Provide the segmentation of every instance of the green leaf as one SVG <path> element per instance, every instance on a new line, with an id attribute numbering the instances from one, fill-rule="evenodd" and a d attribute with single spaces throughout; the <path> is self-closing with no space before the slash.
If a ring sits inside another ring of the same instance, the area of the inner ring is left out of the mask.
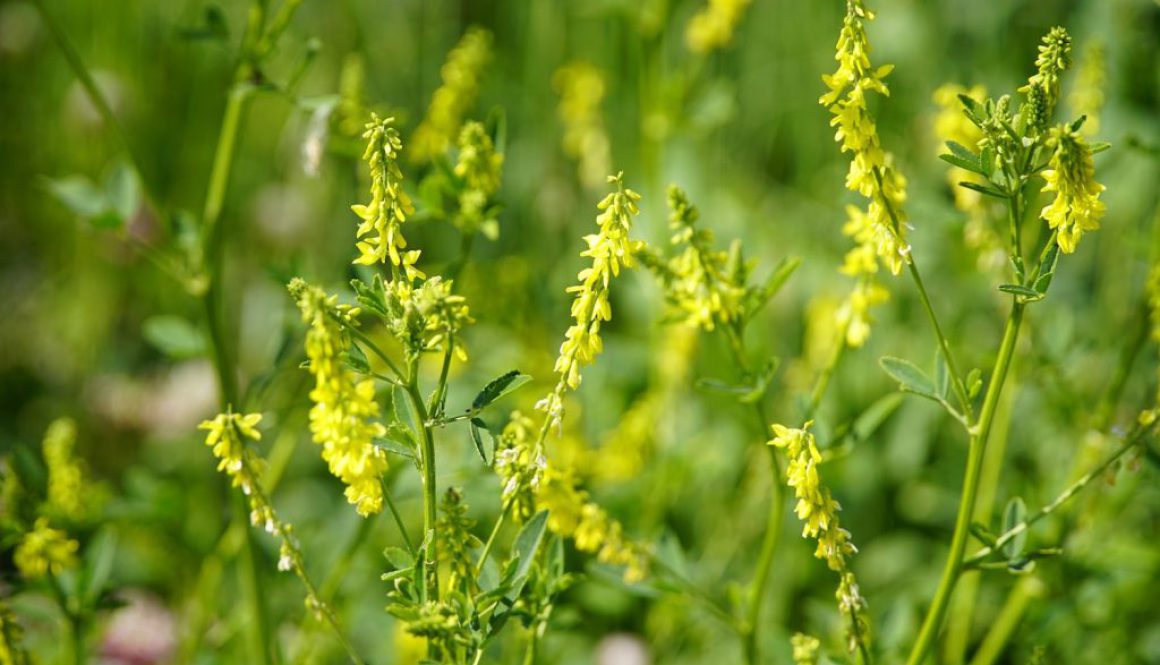
<path id="1" fill-rule="evenodd" d="M 111 575 L 116 558 L 116 547 L 117 537 L 115 531 L 106 528 L 100 530 L 87 547 L 85 552 L 86 574 L 86 585 L 84 591 L 84 598 L 87 605 L 92 607 L 105 589 Z"/>
<path id="2" fill-rule="evenodd" d="M 968 398 L 972 399 L 977 396 L 982 386 L 981 371 L 979 368 L 973 368 L 968 374 L 965 381 L 968 395 Z"/>
<path id="3" fill-rule="evenodd" d="M 1004 510 L 1002 531 L 1006 533 L 1014 528 L 1026 519 L 1026 507 L 1021 497 L 1013 497 L 1008 502 Z M 1022 556 L 1027 538 L 1027 530 L 1025 529 L 1003 545 L 1003 552 L 1009 562 L 1013 562 Z"/>
<path id="4" fill-rule="evenodd" d="M 1003 284 L 998 287 L 1000 291 L 1020 297 L 1032 299 L 1036 300 L 1042 297 L 1041 293 L 1031 288 L 1017 284 Z"/>
<path id="5" fill-rule="evenodd" d="M 537 513 L 525 524 L 517 536 L 513 546 L 513 554 L 519 558 L 514 572 L 512 593 L 508 596 L 513 598 L 518 597 L 533 563 L 536 552 L 543 540 L 547 525 L 548 511 L 544 510 Z"/>
<path id="6" fill-rule="evenodd" d="M 896 357 L 885 356 L 879 359 L 879 363 L 883 370 L 900 384 L 900 389 L 933 399 L 938 400 L 934 384 L 927 375 L 910 362 Z"/>
<path id="7" fill-rule="evenodd" d="M 485 422 L 478 418 L 471 418 L 469 421 L 469 430 L 471 439 L 479 456 L 486 466 L 491 466 L 494 456 L 494 449 L 489 453 L 481 435 L 480 430 L 488 430 L 487 426 Z M 492 441 L 494 447 L 494 439 Z"/>
<path id="8" fill-rule="evenodd" d="M 957 184 L 962 187 L 976 191 L 989 196 L 1001 199 L 1006 199 L 1009 197 L 1005 193 L 991 186 L 965 181 L 961 181 Z"/>
<path id="9" fill-rule="evenodd" d="M 1103 141 L 1098 141 L 1089 144 L 1090 152 L 1094 155 L 1105 151 L 1111 148 L 1111 144 Z"/>
<path id="10" fill-rule="evenodd" d="M 76 215 L 88 219 L 100 214 L 109 209 L 109 202 L 104 192 L 93 184 L 89 179 L 79 175 L 75 175 L 48 181 L 47 186 L 50 193 Z"/>
<path id="11" fill-rule="evenodd" d="M 950 380 L 949 373 L 944 356 L 940 351 L 936 349 L 935 356 L 935 369 L 934 386 L 938 397 L 945 400 L 949 391 Z"/>
<path id="12" fill-rule="evenodd" d="M 141 203 L 141 196 L 140 185 L 135 171 L 123 161 L 114 166 L 105 182 L 104 188 L 108 204 L 112 211 L 119 217 L 122 222 L 131 220 L 136 213 Z"/>
<path id="13" fill-rule="evenodd" d="M 415 564 L 415 559 L 410 553 L 401 548 L 392 546 L 384 549 L 383 555 L 396 571 L 403 571 L 411 569 Z"/>
<path id="14" fill-rule="evenodd" d="M 359 373 L 368 374 L 371 372 L 370 366 L 367 358 L 364 352 L 359 345 L 352 343 L 345 354 L 345 359 L 347 366 Z"/>
<path id="15" fill-rule="evenodd" d="M 142 334 L 146 341 L 170 358 L 178 360 L 203 356 L 208 348 L 203 334 L 187 320 L 177 316 L 161 315 L 147 318 L 142 325 Z"/>
<path id="16" fill-rule="evenodd" d="M 752 291 L 748 298 L 746 316 L 752 316 L 762 309 L 777 295 L 800 265 L 802 261 L 800 257 L 790 256 L 782 259 L 777 265 L 761 287 Z"/>
<path id="17" fill-rule="evenodd" d="M 1035 290 L 1041 297 L 1045 296 L 1054 276 L 1055 269 L 1059 259 L 1060 249 L 1058 243 L 1052 243 L 1044 255 L 1040 263 L 1039 275 L 1034 284 Z"/>
<path id="18" fill-rule="evenodd" d="M 940 159 L 951 165 L 968 171 L 982 175 L 987 175 L 978 160 L 968 160 L 960 158 L 956 155 L 944 153 L 939 155 Z"/>
<path id="19" fill-rule="evenodd" d="M 488 383 L 477 395 L 472 402 L 472 409 L 476 411 L 482 410 L 491 404 L 522 386 L 531 380 L 530 376 L 521 373 L 517 370 L 513 370 Z"/>
<path id="20" fill-rule="evenodd" d="M 355 292 L 357 300 L 362 307 L 383 317 L 387 316 L 385 300 L 385 288 L 379 275 L 375 275 L 370 286 L 358 279 L 351 280 L 350 284 Z"/>

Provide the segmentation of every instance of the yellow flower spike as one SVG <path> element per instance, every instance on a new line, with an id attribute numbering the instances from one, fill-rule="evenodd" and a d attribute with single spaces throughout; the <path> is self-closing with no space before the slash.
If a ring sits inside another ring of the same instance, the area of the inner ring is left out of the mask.
<path id="1" fill-rule="evenodd" d="M 387 468 L 387 460 L 383 450 L 374 445 L 373 440 L 385 436 L 386 428 L 378 421 L 379 411 L 372 380 L 360 380 L 344 363 L 344 356 L 351 345 L 345 327 L 357 325 L 355 309 L 337 304 L 334 298 L 296 278 L 288 287 L 310 327 L 306 336 L 306 351 L 316 385 L 309 395 L 314 403 L 309 415 L 310 427 L 314 442 L 322 446 L 322 457 L 327 462 L 330 472 L 347 485 L 345 495 L 349 503 L 354 504 L 358 513 L 364 517 L 381 512 L 383 504 L 381 479 Z"/>
<path id="2" fill-rule="evenodd" d="M 870 250 L 897 275 L 909 257 L 909 246 L 906 241 L 907 226 L 903 206 L 906 200 L 906 179 L 894 168 L 892 155 L 881 148 L 875 122 L 867 107 L 866 93 L 870 91 L 885 95 L 890 93 L 883 79 L 892 71 L 892 64 L 873 68 L 869 56 L 871 49 L 865 30 L 865 22 L 874 19 L 861 0 L 848 0 L 846 15 L 836 48 L 837 70 L 821 78 L 829 89 L 818 101 L 832 113 L 831 126 L 835 127 L 835 139 L 843 151 L 852 153 L 845 186 L 870 200 L 863 220 L 853 226 L 847 225 L 846 231 L 864 250 L 854 257 L 858 260 L 843 267 L 845 271 L 873 272 L 865 265 Z"/>
<path id="3" fill-rule="evenodd" d="M 359 257 L 353 262 L 365 265 L 389 262 L 394 269 L 402 269 L 408 279 L 425 277 L 414 265 L 419 256 L 419 251 L 404 251 L 407 244 L 400 227 L 414 210 L 411 200 L 402 188 L 403 175 L 398 165 L 402 144 L 398 131 L 393 126 L 394 118 L 381 119 L 373 113 L 363 136 L 368 142 L 363 158 L 369 165 L 371 177 L 371 200 L 367 205 L 356 204 L 351 208 L 361 220 L 356 232 Z"/>
<path id="4" fill-rule="evenodd" d="M 444 153 L 456 138 L 465 115 L 477 98 L 484 70 L 492 58 L 491 48 L 493 39 L 490 32 L 480 27 L 470 27 L 449 54 L 440 71 L 442 83 L 433 95 L 426 116 L 416 129 L 412 138 L 413 150 L 411 154 L 413 161 L 422 163 Z"/>
<path id="5" fill-rule="evenodd" d="M 488 217 L 488 207 L 500 186 L 502 174 L 503 155 L 497 153 L 491 138 L 481 123 L 472 121 L 465 124 L 459 136 L 458 142 L 459 154 L 453 173 L 464 182 L 465 187 L 459 196 L 459 214 L 454 221 L 463 231 L 470 232 L 481 231 L 488 239 L 495 240 L 498 236 L 498 224 L 494 217 Z"/>
<path id="6" fill-rule="evenodd" d="M 1038 55 L 1036 60 L 1037 72 L 1029 78 L 1027 85 L 1019 89 L 1021 92 L 1030 93 L 1036 88 L 1043 94 L 1045 105 L 1043 117 L 1049 118 L 1059 98 L 1061 74 L 1071 66 L 1071 38 L 1065 29 L 1057 26 L 1052 28 L 1042 39 L 1042 43 L 1038 48 Z"/>
<path id="7" fill-rule="evenodd" d="M 46 431 L 42 446 L 44 458 L 48 473 L 47 490 L 47 510 L 52 514 L 71 520 L 81 520 L 89 511 L 89 506 L 82 467 L 73 454 L 76 438 L 76 425 L 71 419 L 62 418 L 52 422 Z"/>
<path id="8" fill-rule="evenodd" d="M 557 69 L 552 78 L 552 84 L 560 99 L 557 109 L 557 114 L 564 127 L 562 146 L 567 155 L 579 161 L 579 178 L 586 187 L 594 188 L 602 184 L 611 167 L 611 153 L 610 142 L 599 107 L 606 93 L 607 86 L 604 75 L 598 68 L 588 63 L 579 61 L 567 64 Z"/>
<path id="9" fill-rule="evenodd" d="M 37 519 L 32 529 L 25 534 L 16 548 L 13 559 L 15 566 L 26 579 L 38 579 L 50 574 L 54 576 L 78 566 L 77 553 L 79 549 L 79 543 L 62 530 L 51 528 L 47 518 L 42 517 Z"/>
<path id="10" fill-rule="evenodd" d="M 1063 253 L 1074 253 L 1083 233 L 1099 229 L 1099 222 L 1105 211 L 1105 205 L 1099 198 L 1105 187 L 1094 180 L 1094 166 L 1091 149 L 1082 136 L 1066 125 L 1060 125 L 1050 130 L 1046 145 L 1053 150 L 1047 169 L 1042 174 L 1046 184 L 1041 191 L 1057 193 L 1054 200 L 1040 212 L 1051 229 L 1058 231 L 1058 244 Z"/>
<path id="11" fill-rule="evenodd" d="M 1081 57 L 1074 86 L 1068 100 L 1073 117 L 1084 116 L 1086 119 L 1080 130 L 1084 135 L 1093 136 L 1098 133 L 1100 126 L 1100 117 L 1105 101 L 1104 89 L 1106 81 L 1106 49 L 1101 41 L 1093 41 L 1086 46 Z"/>
<path id="12" fill-rule="evenodd" d="M 690 19 L 685 32 L 685 42 L 688 48 L 695 53 L 702 54 L 728 46 L 732 41 L 735 30 L 751 0 L 708 0 L 706 5 Z"/>
<path id="13" fill-rule="evenodd" d="M 575 322 L 566 332 L 554 369 L 561 377 L 552 393 L 537 404 L 537 408 L 546 412 L 552 423 L 558 425 L 563 413 L 563 396 L 566 391 L 577 389 L 581 383 L 581 367 L 591 363 L 602 350 L 602 341 L 599 334 L 601 323 L 611 319 L 611 306 L 608 299 L 608 291 L 611 279 L 619 274 L 621 266 L 632 267 L 635 253 L 643 247 L 643 242 L 629 239 L 633 217 L 639 213 L 638 202 L 641 196 L 624 185 L 622 173 L 608 177 L 608 182 L 615 186 L 615 191 L 607 195 L 598 205 L 600 212 L 596 219 L 600 232 L 584 237 L 587 247 L 580 256 L 593 260 L 591 266 L 579 271 L 578 278 L 580 284 L 568 287 L 566 291 L 575 295 L 570 312 Z"/>

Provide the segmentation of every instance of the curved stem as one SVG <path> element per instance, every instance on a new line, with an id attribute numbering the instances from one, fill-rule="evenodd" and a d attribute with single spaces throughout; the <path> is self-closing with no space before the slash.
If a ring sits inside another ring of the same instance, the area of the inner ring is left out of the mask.
<path id="1" fill-rule="evenodd" d="M 478 560 L 475 571 L 477 576 L 481 574 L 490 552 L 494 544 L 496 538 L 505 520 L 509 507 L 508 502 L 504 502 L 501 507 L 501 511 L 487 540 L 484 545 Z"/>
<path id="2" fill-rule="evenodd" d="M 908 665 L 918 665 L 924 661 L 933 644 L 945 616 L 951 595 L 963 568 L 963 557 L 969 535 L 969 528 L 975 505 L 985 448 L 1001 393 L 1012 358 L 1022 320 L 1025 305 L 1015 300 L 1006 324 L 997 359 L 984 400 L 983 407 L 969 444 L 966 473 L 950 550 L 931 606 L 928 610 L 918 637 L 907 661 Z"/>

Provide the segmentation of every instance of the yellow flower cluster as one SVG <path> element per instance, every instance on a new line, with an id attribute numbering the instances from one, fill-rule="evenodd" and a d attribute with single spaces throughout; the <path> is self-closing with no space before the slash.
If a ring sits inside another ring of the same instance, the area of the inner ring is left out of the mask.
<path id="1" fill-rule="evenodd" d="M 671 243 L 675 246 L 684 246 L 684 250 L 669 262 L 670 279 L 666 285 L 666 295 L 686 323 L 710 332 L 719 324 L 726 324 L 741 316 L 745 293 L 744 284 L 740 285 L 727 273 L 728 253 L 713 249 L 713 235 L 710 230 L 698 228 L 699 211 L 688 199 L 684 191 L 674 185 L 668 188 L 668 203 L 670 214 Z"/>
<path id="2" fill-rule="evenodd" d="M 572 539 L 579 550 L 595 554 L 601 563 L 626 566 L 625 580 L 638 582 L 645 576 L 647 569 L 647 556 L 644 550 L 624 537 L 622 526 L 591 500 L 585 491 L 578 489 L 572 473 L 552 467 L 539 449 L 540 439 L 534 439 L 534 421 L 516 411 L 501 435 L 495 463 L 495 470 L 503 482 L 502 499 L 517 521 L 524 521 L 540 510 L 549 510 L 547 526 L 556 535 Z"/>
<path id="3" fill-rule="evenodd" d="M 600 185 L 610 169 L 611 159 L 610 141 L 601 115 L 600 106 L 606 92 L 606 79 L 597 67 L 585 62 L 577 61 L 562 66 L 554 74 L 552 80 L 553 86 L 560 97 L 557 113 L 564 126 L 563 147 L 565 153 L 579 162 L 579 178 L 586 187 L 594 188 Z"/>
<path id="4" fill-rule="evenodd" d="M 546 412 L 553 423 L 558 424 L 563 413 L 563 396 L 566 390 L 579 388 L 581 380 L 580 369 L 591 362 L 602 349 L 600 334 L 601 323 L 611 319 L 611 308 L 608 298 L 611 279 L 619 274 L 621 266 L 632 267 L 634 253 L 644 245 L 629 238 L 633 217 L 639 213 L 639 194 L 624 186 L 622 174 L 607 177 L 616 190 L 608 195 L 597 205 L 600 212 L 596 219 L 600 233 L 584 236 L 588 247 L 580 256 L 592 259 L 592 265 L 580 271 L 578 277 L 580 284 L 568 287 L 567 292 L 575 294 L 571 310 L 574 323 L 568 330 L 554 369 L 561 377 L 554 391 L 536 407 Z"/>
<path id="5" fill-rule="evenodd" d="M 459 215 L 457 222 L 463 230 L 470 233 L 478 230 L 491 240 L 498 238 L 498 222 L 488 211 L 492 198 L 499 189 L 502 175 L 503 155 L 496 152 L 493 142 L 481 123 L 473 121 L 465 124 L 459 136 L 458 145 L 458 159 L 454 169 L 455 175 L 463 181 L 465 186 L 459 196 Z"/>
<path id="6" fill-rule="evenodd" d="M 296 278 L 290 283 L 289 288 L 310 327 L 306 337 L 306 350 L 316 385 L 309 395 L 314 403 L 309 415 L 310 427 L 314 441 L 322 446 L 322 457 L 327 462 L 330 472 L 347 485 L 345 496 L 363 517 L 381 512 L 383 502 L 381 479 L 387 468 L 387 460 L 383 450 L 374 445 L 373 440 L 385 435 L 386 429 L 377 419 L 379 411 L 373 380 L 361 380 L 343 363 L 351 342 L 345 327 L 356 326 L 357 309 L 337 304 L 337 298 Z"/>
<path id="7" fill-rule="evenodd" d="M 450 53 L 440 71 L 442 84 L 434 93 L 425 118 L 416 129 L 412 138 L 413 146 L 412 159 L 417 162 L 425 162 L 445 152 L 456 138 L 465 115 L 477 98 L 484 69 L 491 59 L 492 34 L 481 27 L 470 27 Z"/>
<path id="8" fill-rule="evenodd" d="M 1069 104 L 1073 115 L 1087 117 L 1080 131 L 1091 137 L 1099 132 L 1100 124 L 1100 116 L 1105 100 L 1104 90 L 1106 74 L 1106 53 L 1102 42 L 1093 41 L 1083 50 L 1073 89 L 1069 97 Z"/>
<path id="9" fill-rule="evenodd" d="M 840 527 L 837 513 L 841 506 L 832 497 L 829 490 L 821 484 L 817 468 L 821 458 L 813 434 L 808 432 L 809 422 L 804 429 L 795 429 L 776 424 L 772 426 L 775 438 L 768 443 L 786 451 L 789 462 L 786 471 L 787 485 L 794 489 L 797 500 L 795 511 L 798 517 L 803 523 L 802 537 L 816 538 L 818 542 L 815 556 L 826 561 L 831 570 L 842 571 L 846 570 L 846 557 L 856 552 L 854 545 L 850 542 L 849 533 Z"/>
<path id="10" fill-rule="evenodd" d="M 48 473 L 46 510 L 51 514 L 70 520 L 80 520 L 90 512 L 90 496 L 86 496 L 83 470 L 73 454 L 76 437 L 76 425 L 71 419 L 61 418 L 51 423 L 46 432 L 43 442 L 43 453 Z"/>
<path id="11" fill-rule="evenodd" d="M 791 637 L 792 654 L 793 662 L 797 665 L 818 665 L 818 651 L 820 647 L 820 642 L 817 638 L 801 633 L 796 633 Z"/>
<path id="12" fill-rule="evenodd" d="M 388 325 L 391 331 L 410 350 L 425 351 L 443 348 L 450 342 L 457 357 L 465 361 L 467 357 L 466 347 L 457 333 L 465 326 L 473 322 L 466 300 L 463 296 L 452 293 L 452 282 L 443 280 L 440 276 L 435 276 L 414 286 L 407 280 L 395 280 L 384 285 L 385 302 L 389 315 Z"/>
<path id="13" fill-rule="evenodd" d="M 1063 253 L 1073 253 L 1084 232 L 1097 230 L 1106 206 L 1099 198 L 1105 187 L 1095 181 L 1092 152 L 1083 137 L 1066 125 L 1061 125 L 1050 130 L 1046 145 L 1053 150 L 1047 169 L 1042 173 L 1046 183 L 1042 191 L 1056 193 L 1054 200 L 1040 212 L 1052 229 L 1058 230 L 1058 243 Z"/>
<path id="14" fill-rule="evenodd" d="M 737 25 L 751 0 L 708 0 L 707 5 L 690 19 L 685 32 L 685 41 L 688 48 L 693 52 L 702 54 L 728 46 L 731 42 Z"/>
<path id="15" fill-rule="evenodd" d="M 839 586 L 835 593 L 835 597 L 838 602 L 839 611 L 849 617 L 849 625 L 846 630 L 848 651 L 853 652 L 861 645 L 866 645 L 868 641 L 868 623 L 865 617 L 867 602 L 861 594 L 854 573 L 845 570 L 841 575 Z"/>
<path id="16" fill-rule="evenodd" d="M 881 147 L 875 121 L 867 108 L 866 94 L 871 91 L 886 95 L 890 94 L 883 80 L 893 67 L 889 64 L 873 69 L 869 57 L 870 47 L 863 23 L 873 19 L 873 14 L 865 8 L 861 0 L 848 0 L 846 15 L 837 45 L 838 68 L 833 74 L 822 76 L 830 91 L 819 100 L 833 115 L 830 125 L 837 127 L 835 137 L 844 152 L 852 152 L 852 158 L 846 180 L 846 187 L 870 200 L 865 215 L 851 221 L 844 231 L 860 245 L 852 251 L 864 255 L 857 260 L 846 262 L 868 273 L 877 270 L 877 260 L 882 261 L 897 275 L 908 258 L 909 248 L 905 236 L 907 226 L 903 208 L 906 197 L 906 180 L 892 165 L 892 156 Z M 877 259 L 873 262 L 865 260 L 871 250 Z"/>
<path id="17" fill-rule="evenodd" d="M 629 583 L 642 581 L 647 574 L 647 555 L 640 547 L 625 538 L 621 524 L 609 516 L 604 509 L 589 499 L 587 492 L 578 489 L 570 473 L 553 468 L 545 463 L 533 487 L 536 509 L 549 511 L 547 524 L 548 529 L 559 536 L 572 539 L 577 549 L 583 552 L 594 553 L 600 563 L 625 567 L 624 579 Z"/>
<path id="18" fill-rule="evenodd" d="M 79 543 L 62 530 L 51 528 L 47 518 L 41 517 L 36 520 L 32 529 L 24 534 L 14 553 L 13 561 L 20 573 L 27 579 L 38 579 L 48 574 L 57 575 L 66 570 L 76 568 L 78 564 L 77 555 Z"/>
<path id="19" fill-rule="evenodd" d="M 1061 74 L 1071 66 L 1071 38 L 1065 29 L 1057 26 L 1052 28 L 1042 39 L 1042 43 L 1038 48 L 1038 55 L 1036 61 L 1037 73 L 1030 77 L 1026 86 L 1019 89 L 1028 94 L 1029 100 L 1042 93 L 1045 106 L 1043 110 L 1044 118 L 1049 118 L 1059 98 Z"/>
<path id="20" fill-rule="evenodd" d="M 260 478 L 265 462 L 246 448 L 247 442 L 257 442 L 262 438 L 257 426 L 263 417 L 258 413 L 238 414 L 228 410 L 211 420 L 203 421 L 198 428 L 208 431 L 205 442 L 219 460 L 217 469 L 224 472 L 231 478 L 232 486 L 241 488 L 249 506 L 251 523 L 262 528 L 280 540 L 280 553 L 277 566 L 280 571 L 292 571 L 302 579 L 306 579 L 301 553 L 291 525 L 284 522 L 278 517 L 261 485 Z M 308 585 L 306 605 L 313 610 L 325 610 L 325 607 L 315 595 L 312 586 Z"/>
<path id="21" fill-rule="evenodd" d="M 413 266 L 420 256 L 419 250 L 405 251 L 407 245 L 400 226 L 415 209 L 402 187 L 403 176 L 398 164 L 402 143 L 397 130 L 392 125 L 394 118 L 380 119 L 375 113 L 370 120 L 363 135 L 368 141 L 363 158 L 369 164 L 371 177 L 371 200 L 367 205 L 355 204 L 352 209 L 362 221 L 356 232 L 359 256 L 354 263 L 369 265 L 390 261 L 392 269 L 403 268 L 408 279 L 424 275 Z"/>
<path id="22" fill-rule="evenodd" d="M 872 320 L 870 309 L 889 300 L 889 292 L 872 279 L 859 279 L 851 293 L 838 309 L 836 315 L 837 321 L 840 327 L 845 330 L 845 343 L 852 348 L 860 348 L 869 337 Z"/>

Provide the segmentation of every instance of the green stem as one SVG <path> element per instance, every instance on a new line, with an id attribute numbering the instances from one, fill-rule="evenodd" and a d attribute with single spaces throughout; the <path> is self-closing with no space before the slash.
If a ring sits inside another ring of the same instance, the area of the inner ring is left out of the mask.
<path id="1" fill-rule="evenodd" d="M 969 529 L 974 509 L 987 441 L 1017 341 L 1025 305 L 1014 300 L 1008 317 L 998 355 L 984 400 L 983 407 L 969 444 L 966 474 L 950 549 L 933 601 L 925 617 L 919 635 L 907 661 L 909 665 L 920 665 L 928 654 L 940 629 L 953 591 L 963 568 L 963 557 L 969 536 Z"/>
<path id="2" fill-rule="evenodd" d="M 485 544 L 479 557 L 476 567 L 476 572 L 477 578 L 481 573 L 498 534 L 506 518 L 509 507 L 508 501 L 501 506 L 501 511 Z"/>
<path id="3" fill-rule="evenodd" d="M 433 435 L 428 424 L 428 413 L 418 389 L 417 373 L 419 356 L 415 355 L 409 363 L 406 390 L 416 422 L 416 430 L 420 437 L 423 484 L 423 541 L 429 543 L 426 558 L 430 570 L 425 576 L 428 598 L 436 601 L 439 597 L 438 571 L 433 558 L 433 537 L 437 520 L 436 462 Z"/>
<path id="4" fill-rule="evenodd" d="M 1154 430 L 1155 424 L 1144 427 L 1137 427 L 1117 450 L 1099 465 L 1086 473 L 1062 492 L 1052 501 L 1042 507 L 1036 512 L 1000 535 L 993 545 L 982 548 L 964 560 L 963 565 L 968 567 L 977 565 L 994 552 L 999 550 L 1014 538 L 1026 531 L 1037 522 L 1053 513 L 1112 466 L 1129 451 L 1141 443 L 1144 437 Z"/>
<path id="5" fill-rule="evenodd" d="M 969 665 L 991 665 L 996 662 L 1013 633 L 1031 600 L 1043 593 L 1043 583 L 1035 577 L 1026 577 L 1017 584 L 993 622 L 991 627 L 975 655 Z"/>
<path id="6" fill-rule="evenodd" d="M 948 341 L 943 332 L 928 295 L 912 251 L 905 258 L 909 273 L 917 288 L 922 303 L 944 359 L 951 378 L 952 387 L 969 422 L 973 416 L 972 406 L 966 390 L 965 384 L 952 355 Z M 892 222 L 894 234 L 900 238 L 901 223 L 890 201 L 880 196 L 880 202 L 886 210 Z M 874 166 L 873 172 L 880 193 L 883 189 L 883 179 L 879 168 Z"/>
<path id="7" fill-rule="evenodd" d="M 383 496 L 394 519 L 396 525 L 407 548 L 409 553 L 415 558 L 417 551 L 409 536 L 398 510 L 391 495 L 385 479 L 383 481 Z"/>

